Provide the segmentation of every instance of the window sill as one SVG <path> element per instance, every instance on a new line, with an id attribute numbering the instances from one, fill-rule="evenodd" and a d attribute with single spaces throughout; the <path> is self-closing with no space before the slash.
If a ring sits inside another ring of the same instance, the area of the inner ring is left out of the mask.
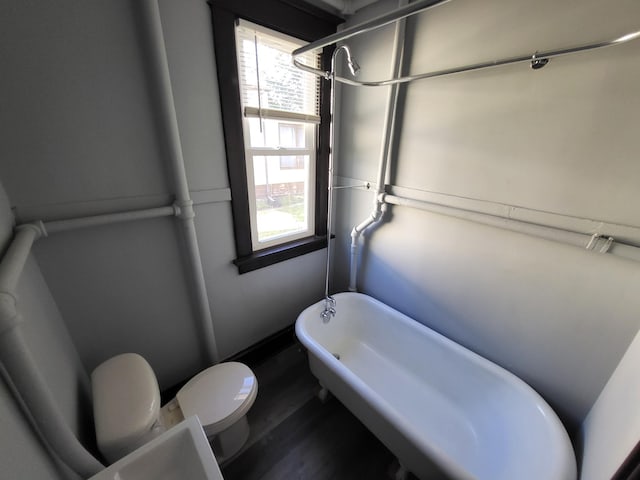
<path id="1" fill-rule="evenodd" d="M 287 260 L 328 247 L 327 244 L 326 236 L 312 236 L 261 250 L 246 256 L 237 258 L 233 262 L 238 268 L 239 274 L 243 274 Z"/>

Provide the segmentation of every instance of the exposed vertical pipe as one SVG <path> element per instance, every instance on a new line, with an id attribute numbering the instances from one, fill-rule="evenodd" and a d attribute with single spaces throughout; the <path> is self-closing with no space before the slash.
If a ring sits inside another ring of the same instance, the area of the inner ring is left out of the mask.
<path id="1" fill-rule="evenodd" d="M 180 217 L 185 241 L 185 260 L 192 277 L 193 299 L 203 338 L 204 348 L 209 362 L 216 363 L 219 358 L 214 332 L 208 296 L 194 221 L 195 213 L 189 191 L 173 94 L 160 13 L 157 0 L 145 0 L 140 3 L 143 10 L 143 18 L 149 37 L 151 64 L 153 68 L 153 79 L 157 82 L 158 104 L 164 131 L 176 197 L 176 204 L 180 209 Z"/>
<path id="2" fill-rule="evenodd" d="M 388 100 L 386 107 L 383 130 L 383 141 L 381 148 L 376 191 L 374 195 L 374 208 L 369 217 L 354 227 L 351 233 L 349 291 L 357 291 L 358 249 L 360 236 L 367 228 L 381 220 L 383 211 L 383 203 L 380 195 L 385 192 L 385 185 L 389 161 L 392 153 L 393 140 L 395 130 L 399 96 L 399 84 L 392 84 L 389 89 Z M 401 72 L 404 59 L 404 50 L 406 23 L 406 19 L 401 19 L 396 24 L 394 38 L 392 64 L 392 75 L 396 78 Z M 401 0 L 398 5 L 401 7 L 407 4 L 409 0 Z"/>
<path id="3" fill-rule="evenodd" d="M 46 442 L 61 460 L 77 473 L 84 477 L 92 476 L 103 469 L 103 465 L 84 448 L 66 422 L 36 364 L 22 335 L 20 324 L 22 320 L 17 308 L 15 290 L 33 244 L 44 232 L 41 225 L 27 224 L 18 228 L 15 236 L 0 265 L 0 362 L 3 366 L 2 371 L 9 383 L 15 387 L 34 424 Z"/>

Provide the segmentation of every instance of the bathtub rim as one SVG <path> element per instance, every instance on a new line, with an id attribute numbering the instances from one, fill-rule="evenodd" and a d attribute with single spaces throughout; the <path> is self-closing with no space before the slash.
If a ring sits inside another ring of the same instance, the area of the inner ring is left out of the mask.
<path id="1" fill-rule="evenodd" d="M 367 302 L 395 317 L 413 331 L 425 335 L 449 348 L 469 361 L 489 370 L 521 393 L 528 396 L 544 417 L 551 435 L 550 450 L 556 452 L 557 458 L 558 472 L 567 474 L 567 478 L 577 478 L 577 463 L 574 449 L 567 431 L 554 410 L 536 390 L 518 376 L 490 360 L 371 296 L 360 292 L 343 292 L 332 295 L 337 305 L 338 314 L 331 322 L 340 321 L 340 299 L 356 298 Z M 298 338 L 308 351 L 315 356 L 343 381 L 348 384 L 381 415 L 422 451 L 426 453 L 442 470 L 458 479 L 471 479 L 476 478 L 472 473 L 458 465 L 450 456 L 424 437 L 411 423 L 408 419 L 391 406 L 387 401 L 315 340 L 304 323 L 313 319 L 313 311 L 324 305 L 324 299 L 309 306 L 302 311 L 296 320 L 295 331 Z M 318 309 L 318 322 L 320 317 Z"/>

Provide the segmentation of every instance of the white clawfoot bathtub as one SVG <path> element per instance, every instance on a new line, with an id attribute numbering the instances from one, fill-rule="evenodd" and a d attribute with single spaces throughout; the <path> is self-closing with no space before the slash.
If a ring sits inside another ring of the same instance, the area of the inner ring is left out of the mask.
<path id="1" fill-rule="evenodd" d="M 335 295 L 337 315 L 325 324 L 320 315 L 324 307 L 324 300 L 307 308 L 296 320 L 296 334 L 308 351 L 310 367 L 314 375 L 392 451 L 406 468 L 423 480 L 441 478 L 492 480 L 576 480 L 576 465 L 573 450 L 565 429 L 549 405 L 531 388 L 513 374 L 374 299 L 359 293 L 343 293 Z"/>

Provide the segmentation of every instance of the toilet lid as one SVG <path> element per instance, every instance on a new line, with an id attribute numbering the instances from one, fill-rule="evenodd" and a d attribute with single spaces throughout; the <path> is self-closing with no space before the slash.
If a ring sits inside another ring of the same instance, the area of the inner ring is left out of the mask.
<path id="1" fill-rule="evenodd" d="M 246 365 L 236 362 L 225 362 L 211 367 L 203 371 L 194 377 L 178 391 L 176 397 L 185 418 L 194 415 L 198 416 L 206 432 L 210 435 L 221 431 L 227 428 L 244 416 L 254 402 L 257 392 L 257 382 L 253 373 Z"/>

